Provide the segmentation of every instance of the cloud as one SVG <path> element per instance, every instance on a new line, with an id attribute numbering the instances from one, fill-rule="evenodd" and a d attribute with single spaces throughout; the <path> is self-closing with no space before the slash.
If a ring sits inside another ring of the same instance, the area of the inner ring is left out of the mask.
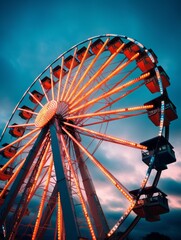
<path id="1" fill-rule="evenodd" d="M 165 189 L 165 190 L 168 194 L 178 196 L 178 198 L 181 194 L 181 181 L 179 181 L 179 182 L 173 179 L 169 178 L 165 178 L 161 179 L 161 180 L 159 184 L 160 187 Z"/>
<path id="2" fill-rule="evenodd" d="M 158 232 L 165 235 L 170 236 L 171 239 L 175 240 L 179 240 L 180 238 L 180 232 L 178 228 L 179 228 L 180 224 L 180 217 L 181 211 L 177 209 L 178 210 L 174 210 L 167 214 L 163 215 L 161 215 L 161 220 L 158 222 L 151 222 L 153 223 L 147 222 L 143 219 L 138 223 L 136 227 L 130 235 L 131 238 L 132 236 L 134 240 L 136 240 L 143 239 L 141 238 L 151 232 Z"/>

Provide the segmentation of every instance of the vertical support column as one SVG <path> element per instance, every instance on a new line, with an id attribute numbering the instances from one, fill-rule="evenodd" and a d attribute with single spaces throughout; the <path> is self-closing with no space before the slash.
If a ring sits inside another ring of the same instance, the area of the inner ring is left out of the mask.
<path id="1" fill-rule="evenodd" d="M 106 235 L 109 231 L 109 228 L 105 217 L 100 203 L 93 184 L 89 171 L 81 155 L 80 150 L 74 142 L 74 146 L 76 157 L 78 162 L 79 168 L 83 182 L 86 194 L 90 209 L 92 217 L 93 217 L 97 231 L 98 239 L 105 239 Z M 75 138 L 75 133 L 74 136 Z"/>
<path id="2" fill-rule="evenodd" d="M 57 119 L 55 119 L 55 122 L 50 125 L 51 141 L 54 163 L 56 176 L 58 188 L 58 191 L 60 194 L 63 216 L 65 229 L 66 239 L 76 240 L 79 239 L 79 234 L 76 219 L 75 217 L 73 204 L 68 185 L 64 171 L 63 163 L 61 158 L 60 145 L 60 139 L 59 134 L 61 134 Z"/>
<path id="3" fill-rule="evenodd" d="M 46 135 L 48 130 L 48 128 L 46 125 L 41 131 L 33 146 L 28 155 L 25 161 L 23 166 L 20 171 L 9 192 L 1 208 L 0 209 L 0 224 L 1 226 L 4 222 L 11 208 L 24 180 L 25 179 L 34 160 L 41 146 L 42 142 Z"/>

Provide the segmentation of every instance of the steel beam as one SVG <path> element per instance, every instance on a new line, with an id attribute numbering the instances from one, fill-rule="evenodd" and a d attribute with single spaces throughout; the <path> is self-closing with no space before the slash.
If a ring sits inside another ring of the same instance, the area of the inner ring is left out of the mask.
<path id="1" fill-rule="evenodd" d="M 79 232 L 76 219 L 75 214 L 72 197 L 69 188 L 65 173 L 64 172 L 64 168 L 63 163 L 61 158 L 60 143 L 60 137 L 61 131 L 57 119 L 55 119 L 53 123 L 50 125 L 51 141 L 52 150 L 53 154 L 54 164 L 57 182 L 58 187 L 58 191 L 60 194 L 62 208 L 64 223 L 66 239 L 76 240 L 79 239 Z"/>
<path id="2" fill-rule="evenodd" d="M 81 154 L 80 150 L 76 144 L 74 142 L 74 147 L 77 160 L 83 183 L 86 194 L 90 209 L 92 217 L 93 217 L 95 225 L 97 231 L 98 239 L 105 239 L 106 235 L 109 231 L 109 228 L 105 217 L 100 203 L 94 186 L 88 169 Z M 75 133 L 74 136 L 75 138 Z"/>
<path id="3" fill-rule="evenodd" d="M 4 222 L 10 210 L 19 191 L 25 179 L 34 160 L 41 146 L 42 142 L 46 135 L 48 130 L 48 126 L 45 126 L 41 131 L 36 140 L 27 157 L 22 168 L 21 169 L 10 190 L 7 196 L 6 197 L 4 202 L 0 209 L 0 226 L 3 225 Z"/>

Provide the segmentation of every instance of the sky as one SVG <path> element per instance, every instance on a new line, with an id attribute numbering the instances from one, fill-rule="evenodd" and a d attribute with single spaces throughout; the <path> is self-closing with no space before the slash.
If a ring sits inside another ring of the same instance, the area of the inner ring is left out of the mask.
<path id="1" fill-rule="evenodd" d="M 181 34 L 181 4 L 180 0 L 154 0 L 150 1 L 138 0 L 117 0 L 112 1 L 105 0 L 89 1 L 73 0 L 65 1 L 51 0 L 53 1 L 7 0 L 1 0 L 0 5 L 0 44 L 1 48 L 0 53 L 0 131 L 2 131 L 12 112 L 15 106 L 23 94 L 37 76 L 52 62 L 62 53 L 74 45 L 93 36 L 109 33 L 128 36 L 137 40 L 149 48 L 153 49 L 157 56 L 160 64 L 165 70 L 170 78 L 171 85 L 168 89 L 169 97 L 177 107 L 177 111 L 179 118 L 171 123 L 170 137 L 170 141 L 174 148 L 177 158 L 177 162 L 171 165 L 168 170 L 164 173 L 161 183 L 162 190 L 167 193 L 170 198 L 170 213 L 163 216 L 160 222 L 156 223 L 148 223 L 143 220 L 138 224 L 132 233 L 139 238 L 151 232 L 156 231 L 165 234 L 174 240 L 180 239 L 179 219 L 181 216 L 181 152 L 180 144 L 181 140 L 181 124 L 180 120 L 181 112 L 180 98 L 181 84 L 180 78 L 181 46 L 180 42 Z"/>

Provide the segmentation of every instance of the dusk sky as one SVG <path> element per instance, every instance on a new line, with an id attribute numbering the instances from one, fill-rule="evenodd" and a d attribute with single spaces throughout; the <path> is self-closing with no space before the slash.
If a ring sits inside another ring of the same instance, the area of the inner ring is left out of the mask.
<path id="1" fill-rule="evenodd" d="M 151 232 L 157 232 L 167 235 L 173 240 L 177 240 L 181 239 L 180 229 L 181 223 L 181 152 L 180 144 L 181 142 L 181 120 L 180 122 L 181 110 L 180 98 L 181 92 L 181 76 L 180 72 L 181 54 L 181 0 L 154 0 L 150 1 L 140 0 L 116 0 L 112 1 L 104 0 L 91 1 L 71 0 L 68 1 L 56 0 L 49 1 L 45 0 L 1 0 L 0 5 L 0 72 L 1 76 L 0 81 L 0 132 L 2 131 L 14 108 L 26 90 L 37 76 L 52 62 L 61 54 L 76 44 L 93 36 L 109 33 L 124 35 L 137 40 L 149 49 L 153 49 L 158 58 L 159 64 L 163 67 L 170 78 L 171 84 L 168 89 L 168 93 L 171 100 L 177 107 L 178 120 L 172 122 L 170 128 L 170 142 L 173 146 L 176 154 L 177 162 L 169 166 L 167 171 L 164 172 L 159 186 L 168 196 L 170 209 L 169 213 L 161 216 L 161 221 L 155 223 L 151 223 L 141 220 L 131 234 L 130 239 L 136 240 L 141 238 Z"/>

